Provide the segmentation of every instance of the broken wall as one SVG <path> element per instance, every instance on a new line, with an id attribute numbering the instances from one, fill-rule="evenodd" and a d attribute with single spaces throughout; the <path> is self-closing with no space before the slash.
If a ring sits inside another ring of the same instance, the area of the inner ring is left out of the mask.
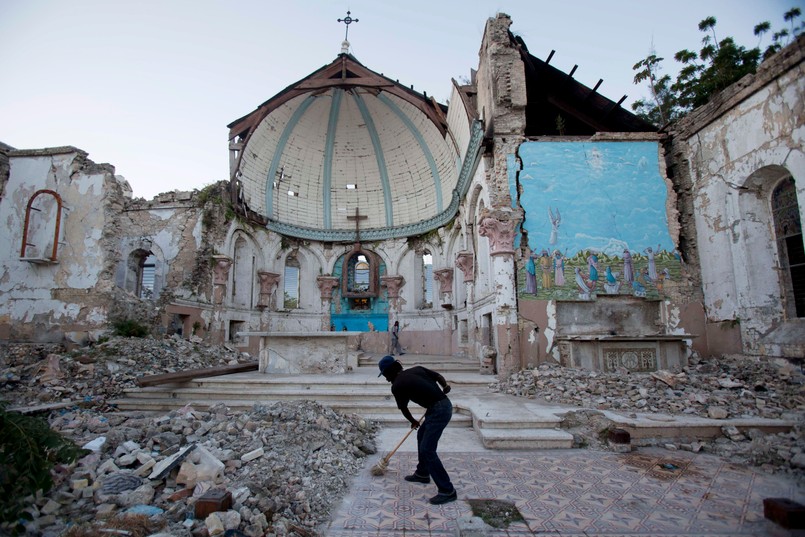
<path id="1" fill-rule="evenodd" d="M 65 335 L 82 339 L 90 332 L 104 329 L 110 303 L 111 277 L 114 262 L 109 255 L 107 231 L 116 201 L 123 198 L 127 185 L 116 180 L 113 166 L 91 162 L 84 151 L 71 147 L 35 150 L 8 150 L 9 174 L 0 205 L 0 218 L 7 232 L 0 236 L 0 312 L 0 337 L 5 339 L 61 342 Z"/>
<path id="2" fill-rule="evenodd" d="M 803 128 L 805 84 L 802 59 L 805 38 L 801 38 L 762 64 L 755 75 L 747 76 L 671 127 L 668 146 L 669 168 L 679 195 L 683 244 L 689 263 L 700 267 L 708 333 L 711 340 L 723 343 L 725 347 L 711 350 L 775 356 L 803 356 L 805 352 L 805 325 L 792 306 L 794 298 L 786 283 L 785 255 L 775 233 L 772 193 L 788 176 L 794 179 L 799 209 L 800 234 L 805 201 L 805 136 Z M 801 234 L 798 247 L 802 248 Z"/>

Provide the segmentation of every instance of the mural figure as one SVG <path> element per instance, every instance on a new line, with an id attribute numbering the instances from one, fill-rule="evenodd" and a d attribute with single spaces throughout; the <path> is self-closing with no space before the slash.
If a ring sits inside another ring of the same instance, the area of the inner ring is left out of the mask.
<path id="1" fill-rule="evenodd" d="M 541 252 L 539 261 L 542 273 L 542 285 L 544 289 L 549 289 L 552 287 L 550 274 L 552 265 L 552 260 L 547 251 L 543 249 Z"/>
<path id="2" fill-rule="evenodd" d="M 556 244 L 558 239 L 558 228 L 560 224 L 561 220 L 561 215 L 558 208 L 556 208 L 556 214 L 554 214 L 549 206 L 548 210 L 552 228 L 549 240 L 549 243 L 552 245 Z"/>
<path id="3" fill-rule="evenodd" d="M 646 287 L 637 280 L 633 280 L 631 283 L 633 288 L 634 296 L 639 297 L 646 297 Z"/>
<path id="4" fill-rule="evenodd" d="M 590 279 L 585 279 L 583 274 L 581 272 L 580 268 L 576 267 L 574 269 L 576 282 L 579 289 L 579 298 L 587 300 L 591 298 L 591 293 L 595 290 L 596 282 Z"/>
<path id="5" fill-rule="evenodd" d="M 621 284 L 617 278 L 620 273 L 613 273 L 610 266 L 607 266 L 605 272 L 606 283 L 604 285 L 607 294 L 617 294 L 619 290 Z"/>
<path id="6" fill-rule="evenodd" d="M 655 258 L 655 253 L 650 246 L 644 250 L 648 258 L 648 274 L 651 280 L 656 280 L 657 276 Z M 660 251 L 661 245 L 658 245 L 657 253 Z"/>
<path id="7" fill-rule="evenodd" d="M 623 279 L 627 284 L 631 284 L 634 279 L 634 275 L 632 259 L 631 255 L 628 249 L 623 250 Z"/>
<path id="8" fill-rule="evenodd" d="M 554 280 L 557 287 L 561 287 L 565 285 L 564 272 L 564 257 L 558 249 L 553 252 L 554 260 Z"/>
<path id="9" fill-rule="evenodd" d="M 589 279 L 594 282 L 597 282 L 599 276 L 598 269 L 598 259 L 596 254 L 590 254 L 587 258 L 588 265 L 589 269 Z"/>
<path id="10" fill-rule="evenodd" d="M 657 290 L 662 293 L 664 285 L 665 280 L 670 280 L 671 278 L 670 272 L 668 268 L 664 268 L 662 272 L 658 276 L 656 283 Z"/>
<path id="11" fill-rule="evenodd" d="M 528 258 L 526 264 L 526 293 L 536 294 L 537 290 L 536 277 L 536 266 L 534 262 L 535 254 L 529 252 Z"/>

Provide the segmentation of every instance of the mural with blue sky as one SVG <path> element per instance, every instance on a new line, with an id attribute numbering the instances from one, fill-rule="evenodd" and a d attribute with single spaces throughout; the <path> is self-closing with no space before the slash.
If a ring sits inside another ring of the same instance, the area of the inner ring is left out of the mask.
<path id="1" fill-rule="evenodd" d="M 660 172 L 658 146 L 656 142 L 524 142 L 519 149 L 520 168 L 513 154 L 508 163 L 509 182 L 512 196 L 526 212 L 519 241 L 526 237 L 532 260 L 525 268 L 531 276 L 540 271 L 539 257 L 547 253 L 553 261 L 558 259 L 564 274 L 556 275 L 556 263 L 550 264 L 551 281 L 537 276 L 538 286 L 527 285 L 527 294 L 549 298 L 594 298 L 596 293 L 622 294 L 626 293 L 644 296 L 661 294 L 662 282 L 657 287 L 657 279 L 672 278 L 671 268 L 678 269 L 678 258 L 668 228 L 666 213 L 667 186 Z M 604 288 L 606 274 L 611 287 Z M 547 259 L 542 266 L 548 272 Z"/>

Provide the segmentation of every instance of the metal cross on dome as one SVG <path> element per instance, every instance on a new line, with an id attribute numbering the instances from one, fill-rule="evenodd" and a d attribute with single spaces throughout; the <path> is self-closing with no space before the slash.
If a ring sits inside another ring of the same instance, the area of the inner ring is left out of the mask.
<path id="1" fill-rule="evenodd" d="M 342 22 L 344 23 L 346 27 L 345 36 L 345 41 L 348 41 L 348 34 L 349 24 L 353 23 L 354 22 L 359 22 L 359 19 L 355 18 L 354 20 L 350 15 L 351 13 L 348 9 L 347 14 L 347 16 L 343 19 L 337 19 L 338 22 Z"/>

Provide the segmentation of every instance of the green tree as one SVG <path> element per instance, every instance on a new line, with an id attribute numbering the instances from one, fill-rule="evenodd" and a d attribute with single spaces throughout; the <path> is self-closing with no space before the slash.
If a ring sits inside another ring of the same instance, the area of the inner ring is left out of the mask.
<path id="1" fill-rule="evenodd" d="M 746 75 L 755 73 L 759 64 L 793 40 L 802 31 L 804 24 L 797 22 L 801 14 L 800 8 L 791 8 L 783 17 L 790 27 L 790 31 L 785 28 L 773 34 L 772 42 L 761 56 L 762 36 L 771 30 L 771 25 L 767 20 L 755 26 L 754 33 L 758 38 L 758 46 L 748 49 L 739 45 L 730 37 L 719 40 L 716 31 L 717 18 L 711 16 L 702 20 L 698 27 L 704 35 L 699 53 L 686 49 L 678 51 L 673 57 L 681 66 L 674 83 L 669 75 L 660 75 L 662 58 L 653 51 L 645 58 L 634 64 L 633 69 L 635 73 L 634 84 L 648 82 L 651 98 L 637 100 L 631 108 L 642 118 L 658 126 L 662 126 L 683 116 L 691 110 L 708 102 L 712 96 L 726 88 Z"/>
<path id="2" fill-rule="evenodd" d="M 671 88 L 671 75 L 660 75 L 662 58 L 653 53 L 634 65 L 633 70 L 637 71 L 634 77 L 634 83 L 638 84 L 644 81 L 648 81 L 651 94 L 651 101 L 641 99 L 632 104 L 632 108 L 642 117 L 656 125 L 663 125 L 673 120 L 677 110 L 676 97 Z"/>

